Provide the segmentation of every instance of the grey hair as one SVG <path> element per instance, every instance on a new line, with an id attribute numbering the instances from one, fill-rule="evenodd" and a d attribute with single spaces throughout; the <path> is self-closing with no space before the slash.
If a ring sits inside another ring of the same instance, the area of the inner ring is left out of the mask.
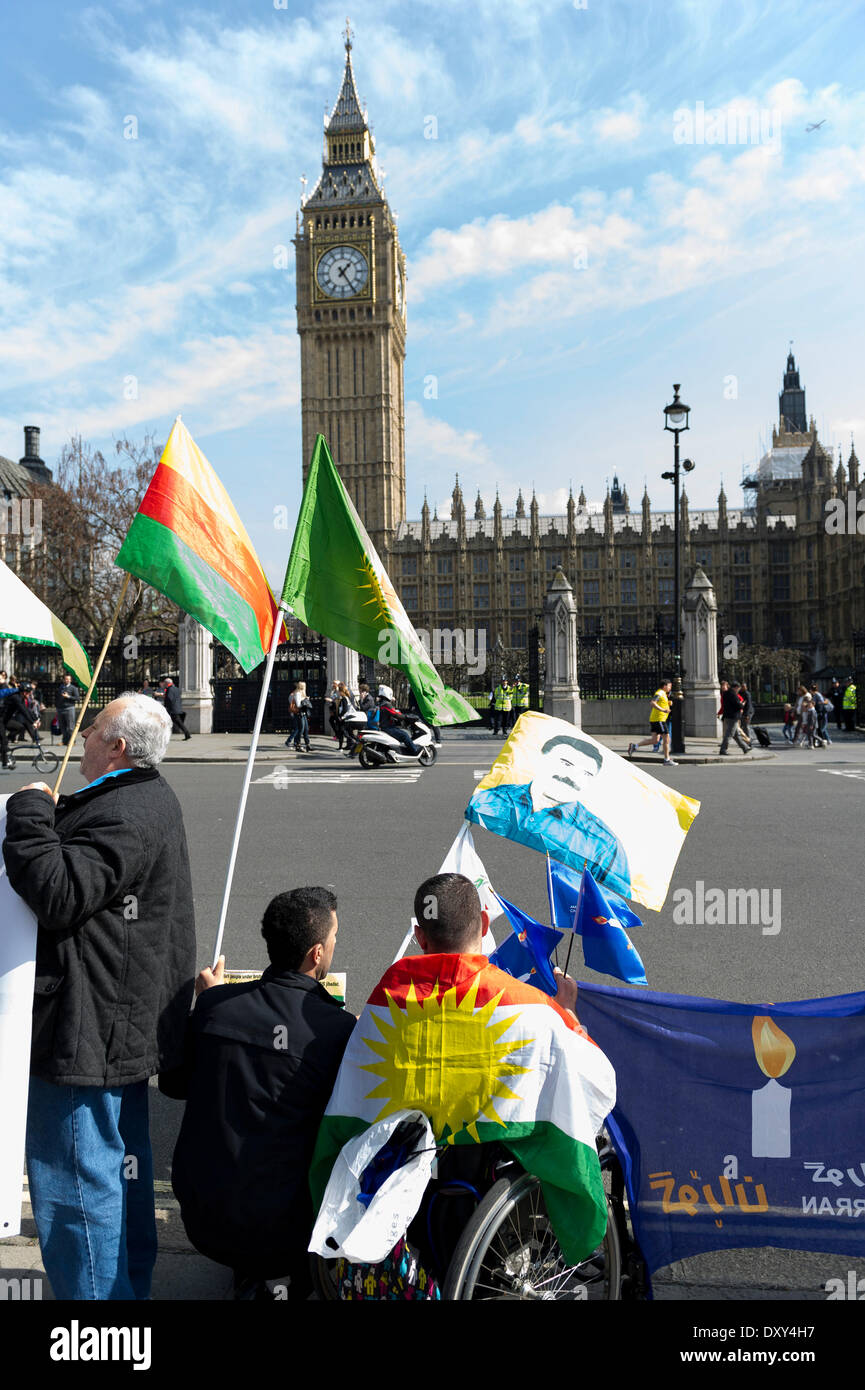
<path id="1" fill-rule="evenodd" d="M 125 702 L 120 710 L 104 722 L 100 732 L 104 742 L 109 743 L 121 737 L 126 741 L 126 753 L 136 767 L 149 768 L 157 766 L 164 757 L 170 740 L 172 725 L 171 719 L 165 708 L 149 696 L 127 691 L 118 696 L 117 700 Z"/>

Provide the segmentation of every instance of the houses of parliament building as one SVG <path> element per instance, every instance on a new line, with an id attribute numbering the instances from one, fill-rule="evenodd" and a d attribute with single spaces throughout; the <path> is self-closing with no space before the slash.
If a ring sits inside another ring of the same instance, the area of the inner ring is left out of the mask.
<path id="1" fill-rule="evenodd" d="M 560 514 L 541 514 L 534 495 L 506 515 L 499 500 L 465 499 L 457 478 L 448 516 L 432 515 L 425 501 L 419 520 L 407 520 L 403 372 L 406 337 L 406 267 L 395 219 L 376 173 L 372 132 L 357 95 L 348 32 L 342 88 L 325 127 L 323 171 L 296 218 L 297 321 L 301 344 L 303 459 L 309 461 L 317 432 L 326 435 L 341 476 L 416 628 L 486 629 L 488 648 L 499 638 L 505 647 L 524 648 L 557 565 L 573 585 L 582 631 L 629 634 L 673 627 L 673 511 L 654 509 L 646 491 L 635 507 L 616 477 L 602 505 L 588 504 L 582 490 Z M 850 661 L 851 632 L 865 626 L 862 536 L 827 533 L 825 504 L 829 498 L 863 493 L 854 448 L 845 465 L 821 445 L 813 418 L 808 419 L 798 367 L 789 353 L 771 446 L 744 485 L 745 506 L 731 508 L 722 487 L 714 509 L 691 510 L 685 493 L 681 499 L 684 582 L 699 564 L 716 587 L 721 633 L 736 634 L 740 643 L 799 647 L 817 661 Z"/>

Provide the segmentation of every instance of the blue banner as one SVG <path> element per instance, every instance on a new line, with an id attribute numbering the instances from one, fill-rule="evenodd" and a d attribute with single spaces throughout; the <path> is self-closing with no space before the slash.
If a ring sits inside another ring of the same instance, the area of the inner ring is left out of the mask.
<path id="1" fill-rule="evenodd" d="M 735 1247 L 770 1246 L 862 1256 L 865 1245 L 865 993 L 774 1005 L 755 1005 L 579 984 L 578 1019 L 616 1067 L 618 1099 L 606 1126 L 624 1167 L 634 1231 L 650 1271 L 699 1253 Z"/>

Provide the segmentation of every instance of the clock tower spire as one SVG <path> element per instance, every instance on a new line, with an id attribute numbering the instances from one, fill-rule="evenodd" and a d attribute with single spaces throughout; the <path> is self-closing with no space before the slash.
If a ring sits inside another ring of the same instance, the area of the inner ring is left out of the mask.
<path id="1" fill-rule="evenodd" d="M 405 263 L 395 222 L 376 170 L 373 135 L 358 96 L 352 63 L 353 34 L 347 21 L 345 36 L 346 59 L 341 89 L 325 126 L 322 174 L 309 197 L 303 200 L 296 239 L 297 328 L 301 341 L 301 387 L 304 482 L 317 432 L 324 434 L 347 489 L 380 555 L 385 559 L 398 524 L 405 516 L 405 452 L 404 445 Z"/>

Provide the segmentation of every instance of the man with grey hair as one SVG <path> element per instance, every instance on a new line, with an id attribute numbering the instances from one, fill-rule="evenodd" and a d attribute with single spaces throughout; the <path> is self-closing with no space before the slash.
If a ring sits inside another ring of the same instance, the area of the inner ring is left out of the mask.
<path id="1" fill-rule="evenodd" d="M 44 782 L 31 783 L 9 798 L 3 853 L 10 884 L 37 916 L 38 924 L 27 1137 L 29 1190 L 46 1270 L 57 1299 L 148 1299 L 157 1250 L 148 1114 L 148 1077 L 181 1063 L 186 1022 L 193 995 L 195 944 L 192 890 L 185 833 L 178 798 L 156 770 L 170 739 L 171 721 L 165 710 L 145 695 L 126 693 L 103 708 L 86 731 L 80 769 L 86 786 L 57 798 Z"/>

